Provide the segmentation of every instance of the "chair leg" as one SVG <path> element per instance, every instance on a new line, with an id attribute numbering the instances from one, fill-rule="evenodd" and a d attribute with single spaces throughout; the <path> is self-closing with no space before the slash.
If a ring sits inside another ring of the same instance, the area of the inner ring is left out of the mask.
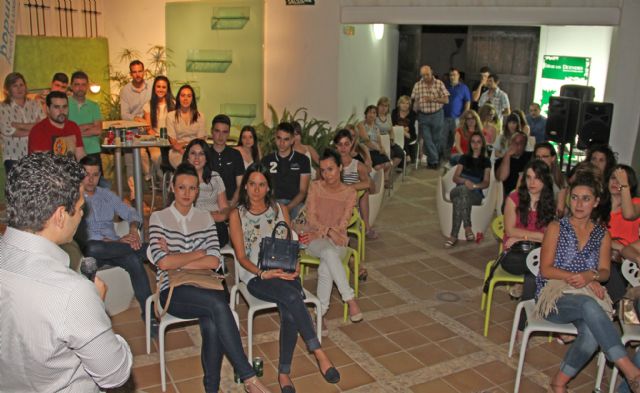
<path id="1" fill-rule="evenodd" d="M 145 303 L 145 325 L 146 347 L 146 351 L 149 355 L 151 351 L 151 306 L 153 302 L 153 295 L 150 295 L 147 299 Z"/>
<path id="2" fill-rule="evenodd" d="M 494 287 L 496 282 L 492 279 L 490 282 L 490 284 L 487 296 L 487 300 L 485 306 L 486 309 L 485 314 L 484 327 L 483 334 L 485 337 L 488 335 L 489 325 L 491 310 L 492 298 L 494 290 Z"/>
<path id="3" fill-rule="evenodd" d="M 517 372 L 516 376 L 514 389 L 514 393 L 518 393 L 520 384 L 521 377 L 523 369 L 526 351 L 529 336 L 531 332 L 527 329 L 525 329 L 521 345 L 519 359 Z"/>
<path id="4" fill-rule="evenodd" d="M 159 328 L 159 342 L 160 362 L 161 384 L 162 392 L 166 392 L 166 371 L 165 366 L 166 368 L 165 361 L 165 332 L 166 326 L 161 321 Z"/>
<path id="5" fill-rule="evenodd" d="M 615 391 L 616 386 L 617 378 L 619 372 L 618 368 L 614 366 L 612 372 L 610 380 L 610 386 L 609 391 L 610 393 L 614 393 Z"/>
<path id="6" fill-rule="evenodd" d="M 322 307 L 320 302 L 319 299 L 318 300 L 314 302 L 316 309 L 316 320 L 317 318 L 316 326 L 316 330 L 318 339 L 321 344 L 322 340 L 322 324 L 323 326 L 322 319 Z"/>
<path id="7" fill-rule="evenodd" d="M 248 340 L 248 346 L 247 350 L 248 356 L 249 361 L 251 362 L 253 358 L 252 354 L 253 354 L 252 348 L 253 342 L 253 330 L 254 310 L 251 308 L 249 308 L 247 320 Z"/>
<path id="8" fill-rule="evenodd" d="M 523 304 L 519 303 L 516 308 L 514 315 L 514 319 L 513 321 L 511 334 L 509 348 L 508 353 L 508 357 L 512 357 L 514 348 L 515 344 L 515 341 L 517 333 L 520 316 L 522 312 L 523 308 Z"/>
<path id="9" fill-rule="evenodd" d="M 606 364 L 606 358 L 603 352 L 598 353 L 597 366 L 597 371 L 595 384 L 594 391 L 596 392 L 600 392 L 601 390 L 601 385 L 605 368 Z"/>

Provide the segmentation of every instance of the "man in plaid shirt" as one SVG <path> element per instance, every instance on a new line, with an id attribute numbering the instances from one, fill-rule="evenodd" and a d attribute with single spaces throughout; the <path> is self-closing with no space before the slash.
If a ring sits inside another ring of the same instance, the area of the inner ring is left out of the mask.
<path id="1" fill-rule="evenodd" d="M 427 155 L 428 169 L 437 169 L 439 166 L 439 154 L 441 146 L 441 136 L 444 123 L 444 117 L 443 106 L 449 102 L 449 93 L 443 82 L 434 77 L 430 66 L 425 65 L 420 68 L 421 79 L 414 86 L 411 96 L 413 103 L 414 110 L 418 113 L 418 122 L 424 145 L 424 151 Z"/>

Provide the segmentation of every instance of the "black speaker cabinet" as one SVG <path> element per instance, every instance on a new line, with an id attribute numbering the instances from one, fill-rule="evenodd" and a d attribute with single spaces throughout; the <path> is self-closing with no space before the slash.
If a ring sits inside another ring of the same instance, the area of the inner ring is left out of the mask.
<path id="1" fill-rule="evenodd" d="M 578 149 L 584 149 L 593 144 L 608 144 L 609 142 L 614 103 L 588 102 L 582 103 L 581 117 L 579 126 L 578 143 Z"/>
<path id="2" fill-rule="evenodd" d="M 574 85 L 562 85 L 560 92 L 560 96 L 574 98 L 578 99 L 582 102 L 592 102 L 594 98 L 595 92 L 595 88 L 590 86 Z"/>
<path id="3" fill-rule="evenodd" d="M 549 106 L 545 132 L 546 140 L 557 142 L 562 144 L 567 143 L 573 143 L 575 139 L 580 113 L 580 106 L 581 102 L 579 99 L 567 97 L 551 96 L 549 102 Z"/>

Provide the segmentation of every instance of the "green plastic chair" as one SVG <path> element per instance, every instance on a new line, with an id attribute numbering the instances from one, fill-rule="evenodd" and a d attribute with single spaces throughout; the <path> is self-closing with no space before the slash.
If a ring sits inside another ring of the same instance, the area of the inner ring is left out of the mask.
<path id="1" fill-rule="evenodd" d="M 524 283 L 524 275 L 513 275 L 503 270 L 501 266 L 498 266 L 495 271 L 493 276 L 490 281 L 488 291 L 482 294 L 481 306 L 481 310 L 485 310 L 485 314 L 483 336 L 488 336 L 492 299 L 494 288 L 497 283 Z M 502 240 L 504 235 L 504 217 L 501 215 L 494 219 L 491 226 L 494 234 L 499 240 L 499 255 L 503 250 Z M 486 282 L 492 267 L 496 260 L 492 259 L 486 264 L 483 283 Z"/>
<path id="2" fill-rule="evenodd" d="M 353 214 L 348 225 L 347 230 L 347 234 L 356 236 L 357 246 L 357 250 L 359 254 L 361 261 L 364 261 L 365 257 L 365 238 L 366 238 L 364 221 L 360 216 L 358 208 L 354 206 Z M 354 269 L 354 274 L 358 275 L 359 271 Z"/>

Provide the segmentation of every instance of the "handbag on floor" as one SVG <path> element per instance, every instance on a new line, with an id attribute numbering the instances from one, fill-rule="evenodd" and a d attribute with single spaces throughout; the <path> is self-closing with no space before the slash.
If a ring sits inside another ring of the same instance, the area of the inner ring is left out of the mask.
<path id="1" fill-rule="evenodd" d="M 299 242 L 292 239 L 291 228 L 283 221 L 279 221 L 274 227 L 271 236 L 266 236 L 261 239 L 258 263 L 258 269 L 265 270 L 281 269 L 286 272 L 292 273 L 296 270 L 299 248 Z M 286 228 L 287 234 L 285 239 L 276 238 L 276 232 L 280 226 Z"/>
<path id="2" fill-rule="evenodd" d="M 169 290 L 165 304 L 160 314 L 158 314 L 157 307 L 154 309 L 156 317 L 159 320 L 166 314 L 169 307 L 173 291 L 175 287 L 183 285 L 190 285 L 199 288 L 217 290 L 224 290 L 223 281 L 224 283 L 224 276 L 219 274 L 212 270 L 208 269 L 175 269 L 167 271 L 169 283 Z M 160 290 L 158 286 L 158 300 Z"/>

